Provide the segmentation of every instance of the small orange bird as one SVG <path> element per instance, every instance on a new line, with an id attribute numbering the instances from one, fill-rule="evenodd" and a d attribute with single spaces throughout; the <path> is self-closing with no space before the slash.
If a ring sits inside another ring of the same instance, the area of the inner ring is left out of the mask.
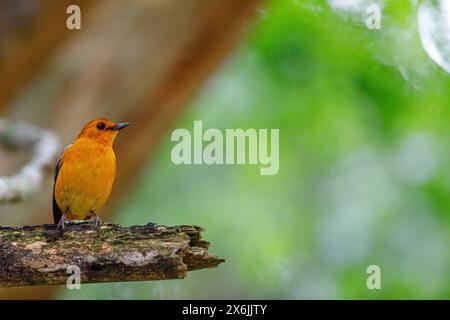
<path id="1" fill-rule="evenodd" d="M 116 158 L 112 147 L 119 130 L 127 127 L 130 123 L 114 123 L 105 119 L 95 119 L 86 124 L 74 143 L 67 146 L 61 154 L 56 165 L 53 192 L 53 209 L 54 223 L 64 228 L 64 220 L 82 220 L 95 219 L 95 227 L 102 220 L 96 215 L 96 211 L 103 207 L 109 196 L 114 182 L 116 170 Z"/>

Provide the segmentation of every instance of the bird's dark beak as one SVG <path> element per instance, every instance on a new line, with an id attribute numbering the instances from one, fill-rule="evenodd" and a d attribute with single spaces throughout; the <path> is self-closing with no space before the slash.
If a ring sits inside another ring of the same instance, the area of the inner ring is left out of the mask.
<path id="1" fill-rule="evenodd" d="M 113 130 L 116 130 L 117 131 L 122 129 L 130 125 L 131 124 L 127 122 L 123 122 L 123 123 L 116 124 L 113 128 Z"/>

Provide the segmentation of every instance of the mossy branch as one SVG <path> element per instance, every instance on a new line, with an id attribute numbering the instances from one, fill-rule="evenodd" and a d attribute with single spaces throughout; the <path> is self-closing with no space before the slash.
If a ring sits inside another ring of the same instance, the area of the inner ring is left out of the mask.
<path id="1" fill-rule="evenodd" d="M 64 233 L 57 230 L 55 225 L 43 225 L 18 227 L 0 227 L 0 287 L 36 285 L 66 284 L 69 276 L 68 270 L 69 266 L 79 267 L 82 284 L 87 283 L 176 279 L 184 278 L 188 271 L 215 267 L 225 260 L 208 253 L 209 243 L 201 238 L 202 227 L 187 225 L 174 227 L 152 224 L 140 226 L 123 227 L 113 224 L 103 224 L 96 229 L 88 222 L 73 222 L 66 225 Z"/>

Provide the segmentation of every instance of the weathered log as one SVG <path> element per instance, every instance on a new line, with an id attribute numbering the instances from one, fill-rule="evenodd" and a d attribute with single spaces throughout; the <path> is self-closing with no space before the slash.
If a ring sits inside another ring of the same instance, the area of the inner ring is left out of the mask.
<path id="1" fill-rule="evenodd" d="M 81 283 L 113 282 L 176 279 L 183 279 L 188 271 L 215 267 L 225 260 L 208 252 L 209 243 L 201 238 L 202 227 L 187 225 L 173 227 L 151 224 L 140 226 L 123 227 L 113 224 L 104 224 L 96 228 L 89 222 L 73 222 L 66 225 L 64 232 L 57 230 L 55 225 L 44 225 L 17 227 L 0 227 L 0 287 L 8 287 L 33 285 L 66 284 L 74 268 L 69 266 L 79 267 Z"/>

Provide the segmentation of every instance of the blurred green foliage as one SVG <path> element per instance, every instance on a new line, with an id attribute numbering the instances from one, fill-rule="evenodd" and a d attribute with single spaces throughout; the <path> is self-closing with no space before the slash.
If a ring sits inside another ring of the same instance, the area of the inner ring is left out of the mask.
<path id="1" fill-rule="evenodd" d="M 449 162 L 450 78 L 429 59 L 422 47 L 415 26 L 415 9 L 411 4 L 395 5 L 395 1 L 386 6 L 382 30 L 369 30 L 354 17 L 335 11 L 324 1 L 271 0 L 259 11 L 257 21 L 250 26 L 245 41 L 209 80 L 192 103 L 187 113 L 173 128 L 184 127 L 192 130 L 193 120 L 202 120 L 205 128 L 280 128 L 280 172 L 274 176 L 260 176 L 258 166 L 242 166 L 173 165 L 170 159 L 170 131 L 162 141 L 159 151 L 140 180 L 133 194 L 123 205 L 113 221 L 126 225 L 153 222 L 170 225 L 197 224 L 206 228 L 205 238 L 212 243 L 211 252 L 226 258 L 226 262 L 216 269 L 193 272 L 184 280 L 136 283 L 84 285 L 80 291 L 60 290 L 63 298 L 143 299 L 190 298 L 362 298 L 366 299 L 391 298 L 450 298 L 450 169 Z M 366 268 L 374 263 L 382 269 L 382 290 L 368 290 Z"/>

